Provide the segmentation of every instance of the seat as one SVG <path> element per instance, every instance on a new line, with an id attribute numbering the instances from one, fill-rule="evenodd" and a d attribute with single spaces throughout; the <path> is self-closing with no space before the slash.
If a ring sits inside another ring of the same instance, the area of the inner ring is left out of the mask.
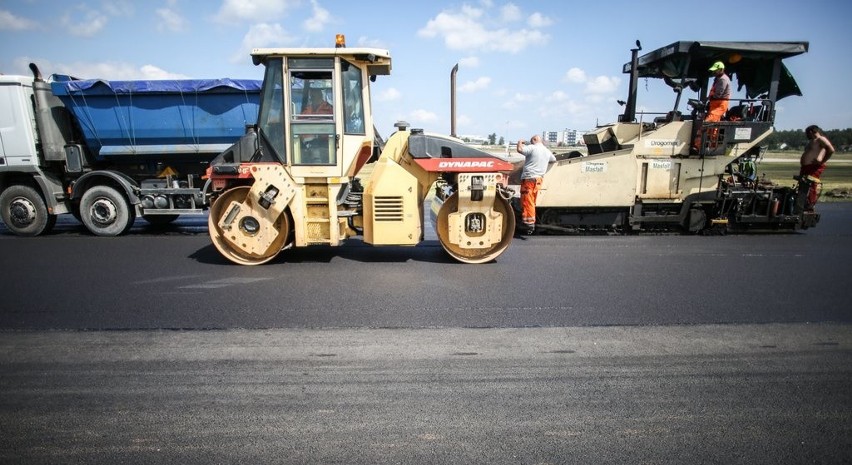
<path id="1" fill-rule="evenodd" d="M 723 120 L 726 121 L 739 121 L 746 120 L 749 112 L 749 107 L 741 104 L 732 107 L 727 111 Z"/>

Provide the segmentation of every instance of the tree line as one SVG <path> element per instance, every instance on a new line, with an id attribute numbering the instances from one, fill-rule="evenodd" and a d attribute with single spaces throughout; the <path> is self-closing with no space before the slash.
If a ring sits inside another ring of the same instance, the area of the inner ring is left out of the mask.
<path id="1" fill-rule="evenodd" d="M 765 142 L 770 150 L 803 150 L 807 142 L 807 138 L 803 128 L 794 130 L 777 131 L 768 136 Z M 836 150 L 846 152 L 852 150 L 852 127 L 845 129 L 824 129 L 825 134 L 832 143 Z"/>
<path id="2" fill-rule="evenodd" d="M 807 142 L 803 127 L 802 129 L 778 131 L 772 133 L 764 142 L 770 150 L 803 150 Z M 852 151 L 852 128 L 838 129 L 825 130 L 825 134 L 832 143 L 836 150 L 842 152 L 848 152 Z M 492 133 L 487 136 L 487 141 L 484 145 L 505 145 L 505 140 L 503 136 L 499 136 L 499 141 L 496 133 Z M 463 138 L 467 142 L 472 142 L 467 138 Z"/>

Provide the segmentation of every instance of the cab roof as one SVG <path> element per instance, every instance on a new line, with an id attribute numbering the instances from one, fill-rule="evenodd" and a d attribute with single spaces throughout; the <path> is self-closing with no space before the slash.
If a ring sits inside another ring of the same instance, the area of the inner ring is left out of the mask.
<path id="1" fill-rule="evenodd" d="M 782 60 L 808 52 L 809 43 L 804 41 L 790 42 L 678 41 L 638 57 L 638 77 L 663 78 L 706 79 L 712 74 L 708 69 L 715 61 L 722 61 L 729 76 L 736 75 L 739 88 L 745 87 L 748 98 L 754 98 L 769 91 L 775 59 Z M 782 62 L 777 100 L 792 95 L 802 95 L 798 85 L 786 66 Z M 623 67 L 623 73 L 630 73 L 632 64 L 628 62 Z"/>
<path id="2" fill-rule="evenodd" d="M 389 50 L 370 48 L 353 48 L 342 47 L 338 48 L 254 48 L 251 53 L 253 61 L 256 65 L 262 63 L 267 58 L 281 56 L 297 58 L 302 57 L 334 57 L 339 56 L 358 64 L 366 65 L 370 75 L 389 75 L 391 71 L 391 59 Z"/>

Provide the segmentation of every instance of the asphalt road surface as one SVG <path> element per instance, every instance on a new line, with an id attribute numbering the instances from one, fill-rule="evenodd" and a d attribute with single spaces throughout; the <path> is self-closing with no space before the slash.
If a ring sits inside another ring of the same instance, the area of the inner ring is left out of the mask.
<path id="1" fill-rule="evenodd" d="M 0 256 L 4 264 L 0 297 L 0 463 L 848 463 L 852 461 L 852 338 L 848 280 L 852 255 L 852 204 L 825 204 L 821 225 L 804 233 L 710 237 L 673 236 L 535 237 L 516 241 L 494 264 L 460 265 L 448 259 L 433 238 L 415 248 L 376 248 L 354 241 L 343 247 L 289 250 L 264 267 L 230 266 L 209 244 L 203 220 L 185 220 L 164 231 L 150 231 L 141 219 L 130 235 L 118 238 L 92 238 L 73 223 L 62 223 L 53 235 L 29 239 L 0 234 Z"/>

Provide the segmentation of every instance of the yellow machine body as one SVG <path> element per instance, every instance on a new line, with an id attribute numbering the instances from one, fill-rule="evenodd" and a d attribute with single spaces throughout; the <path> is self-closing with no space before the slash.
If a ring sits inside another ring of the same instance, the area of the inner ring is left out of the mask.
<path id="1" fill-rule="evenodd" d="M 389 138 L 363 186 L 356 176 L 374 153 L 375 135 L 368 83 L 378 74 L 390 73 L 390 55 L 382 49 L 265 49 L 252 52 L 256 62 L 267 65 L 256 131 L 256 150 L 248 154 L 235 149 L 214 160 L 207 172 L 211 181 L 213 201 L 209 221 L 211 239 L 223 256 L 236 263 L 250 265 L 268 262 L 287 246 L 339 245 L 350 236 L 362 235 L 367 244 L 413 246 L 424 239 L 424 204 L 438 179 L 448 186 L 448 195 L 434 201 L 442 210 L 436 223 L 439 239 L 449 254 L 461 262 L 476 263 L 493 260 L 508 247 L 513 233 L 514 220 L 500 170 L 510 171 L 512 166 L 486 153 L 470 148 L 456 138 L 400 129 Z"/>

